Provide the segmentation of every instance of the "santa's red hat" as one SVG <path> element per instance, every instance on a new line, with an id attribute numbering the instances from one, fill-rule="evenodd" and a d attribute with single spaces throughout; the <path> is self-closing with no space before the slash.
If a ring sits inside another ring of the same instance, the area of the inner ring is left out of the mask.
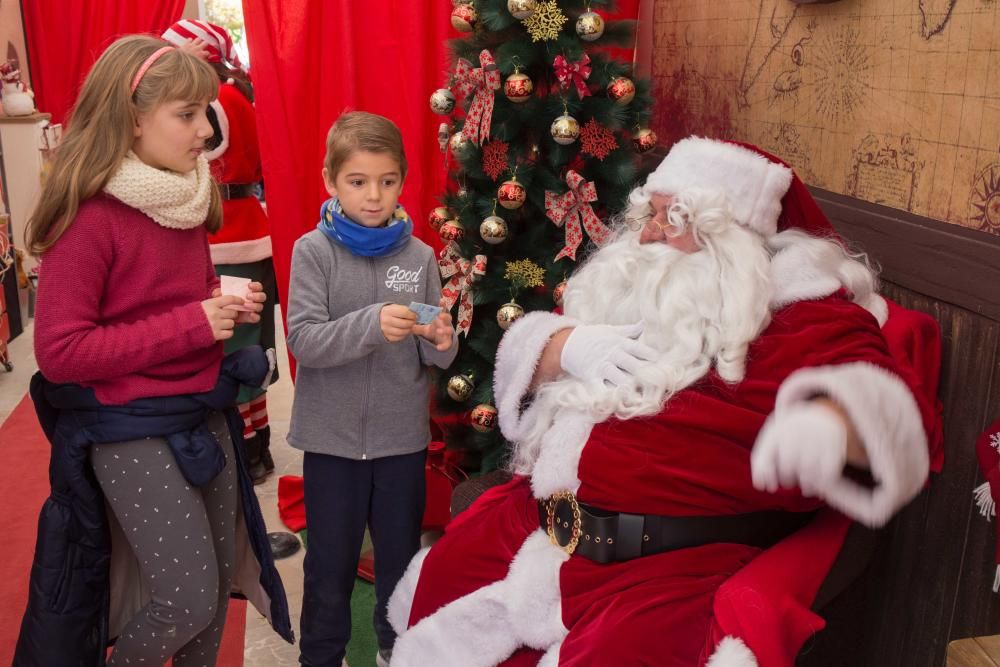
<path id="1" fill-rule="evenodd" d="M 750 144 L 723 141 L 700 137 L 689 137 L 676 143 L 660 164 L 648 177 L 643 187 L 645 193 L 676 194 L 692 188 L 710 189 L 723 192 L 737 221 L 765 236 L 793 228 L 824 236 L 835 236 L 835 232 L 804 184 L 784 161 Z"/>
<path id="2" fill-rule="evenodd" d="M 996 515 L 996 505 L 1000 497 L 1000 418 L 983 432 L 976 442 L 976 451 L 980 469 L 986 481 L 974 490 L 974 495 L 981 514 L 988 519 Z M 993 588 L 993 592 L 1000 592 L 1000 525 L 998 523 L 995 550 L 995 560 L 997 564 Z"/>
<path id="3" fill-rule="evenodd" d="M 222 62 L 232 67 L 247 71 L 238 56 L 231 38 L 225 28 L 205 21 L 190 19 L 183 19 L 173 24 L 162 34 L 162 38 L 178 46 L 182 46 L 192 40 L 199 39 L 204 42 L 208 51 L 208 62 Z"/>

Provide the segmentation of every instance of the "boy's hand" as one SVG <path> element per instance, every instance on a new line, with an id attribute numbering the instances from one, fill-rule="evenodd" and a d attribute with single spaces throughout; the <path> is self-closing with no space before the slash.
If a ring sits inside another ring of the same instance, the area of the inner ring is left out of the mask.
<path id="1" fill-rule="evenodd" d="M 379 317 L 380 325 L 383 336 L 389 342 L 399 342 L 414 332 L 417 315 L 406 306 L 399 304 L 389 304 L 382 307 Z"/>
<path id="2" fill-rule="evenodd" d="M 451 313 L 447 310 L 443 310 L 430 324 L 424 325 L 415 325 L 413 328 L 413 333 L 426 339 L 430 342 L 435 345 L 436 350 L 443 352 L 449 350 L 452 345 L 454 336 L 454 332 Z M 443 298 L 439 304 L 443 308 L 447 308 Z"/>
<path id="3" fill-rule="evenodd" d="M 211 327 L 214 340 L 220 341 L 232 338 L 238 312 L 230 307 L 243 303 L 239 297 L 225 295 L 211 298 L 201 302 L 201 306 Z"/>

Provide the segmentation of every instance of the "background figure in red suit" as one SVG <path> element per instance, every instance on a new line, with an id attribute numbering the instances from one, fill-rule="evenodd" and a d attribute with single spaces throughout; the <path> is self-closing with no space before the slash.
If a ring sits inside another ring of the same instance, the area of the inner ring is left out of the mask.
<path id="1" fill-rule="evenodd" d="M 930 467 L 927 432 L 934 415 L 910 370 L 897 366 L 881 329 L 889 310 L 863 257 L 847 254 L 802 183 L 785 164 L 751 147 L 698 138 L 680 141 L 632 197 L 613 238 L 569 279 L 562 314 L 531 312 L 512 326 L 499 346 L 494 384 L 501 429 L 512 444 L 513 482 L 491 490 L 457 518 L 434 546 L 417 554 L 390 601 L 389 618 L 399 634 L 392 665 L 531 665 L 792 666 L 804 640 L 824 624 L 809 607 L 842 542 L 846 521 L 833 510 L 872 526 L 882 525 L 923 487 Z M 747 585 L 733 586 L 748 571 L 765 573 Z M 869 471 L 876 485 L 857 480 L 856 470 Z M 805 554 L 785 547 L 807 541 Z"/>
<path id="2" fill-rule="evenodd" d="M 212 259 L 217 274 L 244 277 L 263 284 L 269 300 L 258 326 L 245 326 L 224 344 L 226 353 L 251 345 L 260 345 L 266 349 L 275 346 L 275 321 L 273 304 L 278 303 L 268 219 L 257 195 L 261 190 L 261 167 L 251 83 L 226 30 L 214 24 L 196 20 L 182 20 L 172 25 L 163 35 L 164 39 L 190 50 L 209 62 L 219 75 L 220 85 L 217 99 L 211 103 L 209 113 L 215 132 L 208 144 L 208 156 L 213 176 L 219 184 L 223 202 L 223 226 L 219 232 L 209 236 Z M 255 483 L 260 483 L 275 469 L 269 450 L 270 432 L 268 421 L 265 390 L 257 387 L 242 387 L 239 399 L 239 409 L 244 419 L 249 471 Z"/>

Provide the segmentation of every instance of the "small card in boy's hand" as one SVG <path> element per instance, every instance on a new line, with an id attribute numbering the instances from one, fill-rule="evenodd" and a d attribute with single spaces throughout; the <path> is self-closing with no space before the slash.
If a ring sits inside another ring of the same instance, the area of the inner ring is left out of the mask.
<path id="1" fill-rule="evenodd" d="M 443 309 L 439 306 L 435 306 L 418 302 L 411 302 L 407 308 L 417 314 L 417 324 L 422 325 L 430 324 Z"/>
<path id="2" fill-rule="evenodd" d="M 220 289 L 222 295 L 228 295 L 237 296 L 244 299 L 245 303 L 241 305 L 228 306 L 232 309 L 242 311 L 252 312 L 254 309 L 246 304 L 246 298 L 249 293 L 250 278 L 222 275 L 220 278 Z"/>

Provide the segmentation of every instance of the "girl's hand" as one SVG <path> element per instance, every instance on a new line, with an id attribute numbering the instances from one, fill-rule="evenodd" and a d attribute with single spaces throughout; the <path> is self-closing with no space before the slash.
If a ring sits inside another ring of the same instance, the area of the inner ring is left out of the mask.
<path id="1" fill-rule="evenodd" d="M 240 311 L 235 319 L 237 324 L 252 323 L 258 323 L 261 318 L 260 314 L 263 310 L 267 298 L 263 286 L 260 282 L 249 282 L 249 292 L 241 305 L 252 308 L 254 312 Z"/>
<path id="2" fill-rule="evenodd" d="M 237 296 L 226 295 L 218 296 L 202 301 L 201 306 L 211 327 L 214 340 L 218 342 L 232 338 L 238 312 L 231 306 L 240 305 L 244 302 Z"/>
<path id="3" fill-rule="evenodd" d="M 413 328 L 413 333 L 426 339 L 434 345 L 437 351 L 442 352 L 449 350 L 452 345 L 454 337 L 454 332 L 451 313 L 447 310 L 443 310 L 429 325 L 415 325 Z M 443 298 L 440 303 L 442 308 L 447 308 Z"/>
<path id="4" fill-rule="evenodd" d="M 382 334 L 388 342 L 398 342 L 404 339 L 412 333 L 416 327 L 416 314 L 406 306 L 399 304 L 389 304 L 382 307 L 379 317 Z"/>

